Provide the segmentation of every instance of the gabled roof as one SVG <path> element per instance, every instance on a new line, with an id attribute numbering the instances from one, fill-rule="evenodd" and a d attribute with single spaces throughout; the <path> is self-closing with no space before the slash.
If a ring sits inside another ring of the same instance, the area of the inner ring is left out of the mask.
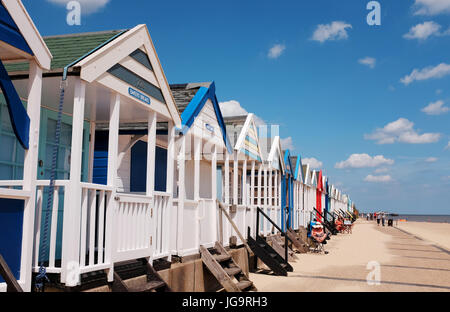
<path id="1" fill-rule="evenodd" d="M 222 132 L 222 137 L 229 153 L 232 153 L 232 147 L 227 136 L 225 123 L 217 99 L 215 92 L 215 82 L 210 82 L 206 83 L 197 83 L 177 84 L 171 85 L 171 90 L 179 111 L 181 111 L 181 133 L 186 134 L 194 122 L 195 118 L 199 115 L 207 101 L 210 100 L 213 106 L 217 120 Z"/>
<path id="2" fill-rule="evenodd" d="M 292 168 L 294 179 L 298 181 L 303 182 L 303 167 L 302 163 L 301 158 L 300 156 L 290 156 L 290 161 L 292 165 Z"/>
<path id="3" fill-rule="evenodd" d="M 307 162 L 305 165 L 302 165 L 303 179 L 303 183 L 307 185 L 311 185 L 311 181 L 310 166 Z"/>
<path id="4" fill-rule="evenodd" d="M 19 57 L 10 60 L 33 59 L 39 64 L 41 68 L 48 69 L 52 58 L 51 54 L 44 42 L 28 13 L 20 0 L 2 0 L 0 3 L 0 41 L 4 42 L 10 46 L 15 48 Z"/>
<path id="5" fill-rule="evenodd" d="M 293 165 L 291 161 L 290 151 L 289 150 L 285 150 L 282 152 L 283 158 L 283 159 L 285 166 L 285 173 L 290 175 L 293 176 L 295 168 L 294 170 Z"/>
<path id="6" fill-rule="evenodd" d="M 96 48 L 105 44 L 106 44 L 128 30 L 111 30 L 113 31 L 95 32 L 51 36 L 47 36 L 43 39 L 53 56 L 50 68 L 51 71 L 61 71 L 68 65 L 78 60 Z M 17 72 L 28 71 L 29 69 L 28 63 L 17 63 L 13 64 L 9 64 L 7 68 L 9 72 Z"/>
<path id="7" fill-rule="evenodd" d="M 310 173 L 311 178 L 310 182 L 310 186 L 311 185 L 315 187 L 317 187 L 317 175 L 315 170 L 311 170 Z"/>
<path id="8" fill-rule="evenodd" d="M 268 161 L 270 166 L 273 167 L 273 163 L 276 162 L 281 166 L 280 171 L 281 171 L 283 175 L 285 171 L 285 165 L 282 153 L 280 137 L 279 136 L 275 136 L 272 142 L 271 148 L 267 160 Z M 278 159 L 276 159 L 276 158 L 278 154 Z"/>
<path id="9" fill-rule="evenodd" d="M 248 114 L 242 129 L 235 146 L 235 150 L 239 151 L 250 157 L 251 157 L 261 162 L 262 160 L 262 155 L 261 150 L 259 145 L 259 141 L 257 129 L 254 119 L 254 114 Z"/>

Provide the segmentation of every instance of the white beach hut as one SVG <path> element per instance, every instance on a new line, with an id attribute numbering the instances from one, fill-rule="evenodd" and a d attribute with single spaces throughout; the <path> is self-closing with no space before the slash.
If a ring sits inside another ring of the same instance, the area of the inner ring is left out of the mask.
<path id="1" fill-rule="evenodd" d="M 17 0 L 0 0 L 0 115 L 2 122 L 0 133 L 0 144 L 2 148 L 0 163 L 0 227 L 2 231 L 0 238 L 0 252 L 22 289 L 29 292 L 31 286 L 31 278 L 33 235 L 33 226 L 35 214 L 35 205 L 38 150 L 42 79 L 42 72 L 49 69 L 52 56 L 21 1 Z M 25 62 L 29 69 L 25 77 L 26 82 L 22 90 L 17 90 L 16 84 L 5 68 L 9 63 Z M 0 292 L 6 291 L 7 287 L 0 276 Z"/>

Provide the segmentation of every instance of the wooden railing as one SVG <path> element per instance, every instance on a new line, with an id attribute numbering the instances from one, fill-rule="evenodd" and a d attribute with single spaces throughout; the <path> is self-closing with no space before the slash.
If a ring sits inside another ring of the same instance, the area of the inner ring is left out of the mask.
<path id="1" fill-rule="evenodd" d="M 116 204 L 114 214 L 114 231 L 113 238 L 114 244 L 113 261 L 117 262 L 135 259 L 145 257 L 151 257 L 152 253 L 152 198 L 144 195 L 128 194 L 118 194 L 115 198 Z"/>
<path id="2" fill-rule="evenodd" d="M 170 248 L 170 243 L 171 235 L 170 237 L 171 203 L 171 198 L 170 193 L 154 192 L 153 205 L 153 220 L 152 227 L 154 230 L 154 243 L 153 258 L 156 259 L 164 257 L 170 256 L 171 253 Z"/>

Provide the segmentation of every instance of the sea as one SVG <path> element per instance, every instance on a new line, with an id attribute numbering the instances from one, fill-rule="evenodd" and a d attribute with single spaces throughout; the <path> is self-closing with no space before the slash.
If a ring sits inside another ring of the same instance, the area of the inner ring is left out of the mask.
<path id="1" fill-rule="evenodd" d="M 394 217 L 394 220 L 402 219 L 406 219 L 407 221 L 422 222 L 427 222 L 446 223 L 450 223 L 450 215 L 425 215 L 405 214 L 399 214 L 399 216 Z"/>

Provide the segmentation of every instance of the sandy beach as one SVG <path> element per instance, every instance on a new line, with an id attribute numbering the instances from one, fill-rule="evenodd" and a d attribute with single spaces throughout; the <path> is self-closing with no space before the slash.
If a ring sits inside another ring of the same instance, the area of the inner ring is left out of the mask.
<path id="1" fill-rule="evenodd" d="M 421 222 L 409 222 L 398 222 L 397 227 L 427 241 L 431 242 L 436 245 L 440 246 L 450 251 L 450 223 L 443 223 Z"/>
<path id="2" fill-rule="evenodd" d="M 294 272 L 290 272 L 288 277 L 283 277 L 261 274 L 251 274 L 250 278 L 255 284 L 259 291 L 360 291 L 450 291 L 450 254 L 448 250 L 440 247 L 448 246 L 448 235 L 450 231 L 449 226 L 424 223 L 408 225 L 403 224 L 397 228 L 377 226 L 375 222 L 369 222 L 360 220 L 354 225 L 353 234 L 339 234 L 331 239 L 325 247 L 329 254 L 298 254 L 298 260 L 290 263 L 294 268 Z M 367 276 L 374 269 L 367 269 L 368 263 L 375 262 L 380 264 L 380 285 L 368 285 Z"/>

